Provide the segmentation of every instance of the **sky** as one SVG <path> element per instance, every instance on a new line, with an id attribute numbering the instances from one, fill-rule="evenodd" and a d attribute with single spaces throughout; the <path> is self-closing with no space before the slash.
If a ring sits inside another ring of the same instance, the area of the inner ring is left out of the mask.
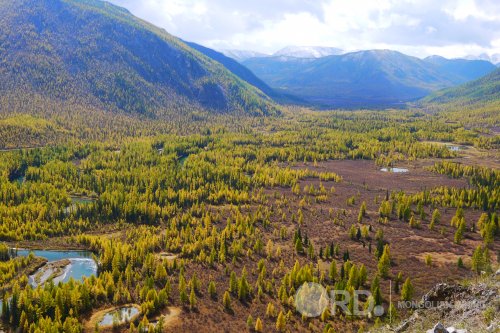
<path id="1" fill-rule="evenodd" d="M 327 46 L 336 47 L 349 51 L 364 49 L 391 49 L 415 56 L 423 57 L 436 54 L 450 58 L 484 54 L 500 54 L 500 1 L 496 0 L 107 0 L 112 3 L 127 8 L 135 15 L 165 29 L 170 33 L 185 40 L 195 42 L 218 50 L 227 49 L 251 50 L 269 54 L 289 45 L 310 46 Z"/>

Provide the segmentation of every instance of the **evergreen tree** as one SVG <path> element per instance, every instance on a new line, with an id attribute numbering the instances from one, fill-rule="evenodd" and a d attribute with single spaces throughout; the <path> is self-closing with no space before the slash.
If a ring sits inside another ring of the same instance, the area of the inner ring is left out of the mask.
<path id="1" fill-rule="evenodd" d="M 189 298 L 190 309 L 191 311 L 195 309 L 196 307 L 197 302 L 196 298 L 196 294 L 195 293 L 194 288 L 191 288 L 191 290 Z"/>
<path id="2" fill-rule="evenodd" d="M 458 227 L 454 236 L 454 242 L 457 244 L 461 244 L 462 241 L 464 237 L 464 233 L 466 228 L 465 221 L 462 217 L 461 219 L 458 226 Z"/>
<path id="3" fill-rule="evenodd" d="M 405 301 L 411 301 L 413 297 L 414 291 L 414 290 L 413 286 L 409 277 L 405 280 L 405 281 L 402 287 L 401 294 L 401 299 Z"/>
<path id="4" fill-rule="evenodd" d="M 433 212 L 431 219 L 431 225 L 440 224 L 441 220 L 441 215 L 438 209 L 436 208 Z"/>
<path id="5" fill-rule="evenodd" d="M 337 277 L 337 266 L 335 260 L 332 260 L 331 264 L 330 262 L 329 273 L 329 278 L 332 283 L 334 283 L 336 281 Z"/>
<path id="6" fill-rule="evenodd" d="M 208 286 L 208 293 L 211 298 L 214 299 L 217 297 L 216 288 L 215 282 L 211 280 Z"/>
<path id="7" fill-rule="evenodd" d="M 223 297 L 223 305 L 225 310 L 229 312 L 230 311 L 232 311 L 231 304 L 231 299 L 230 295 L 228 291 L 225 291 Z"/>
<path id="8" fill-rule="evenodd" d="M 276 322 L 276 328 L 279 332 L 283 332 L 285 330 L 286 326 L 286 319 L 282 311 L 279 312 Z"/>
<path id="9" fill-rule="evenodd" d="M 390 268 L 391 263 L 389 247 L 388 245 L 385 245 L 384 248 L 382 255 L 379 260 L 378 265 L 378 271 L 380 276 L 384 278 L 386 278 L 388 275 Z"/>
<path id="10" fill-rule="evenodd" d="M 258 332 L 262 332 L 263 330 L 263 325 L 261 319 L 258 317 L 255 323 L 255 331 Z"/>
<path id="11" fill-rule="evenodd" d="M 247 319 L 246 323 L 248 328 L 251 329 L 255 326 L 253 318 L 250 313 L 247 318 Z"/>

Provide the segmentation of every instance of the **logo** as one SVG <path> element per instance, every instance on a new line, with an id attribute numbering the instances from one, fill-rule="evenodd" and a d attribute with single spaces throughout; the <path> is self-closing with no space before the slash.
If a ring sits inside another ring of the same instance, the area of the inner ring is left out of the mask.
<path id="1" fill-rule="evenodd" d="M 329 296 L 326 289 L 318 283 L 309 282 L 303 284 L 297 291 L 295 297 L 295 304 L 296 310 L 304 316 L 312 318 L 320 316 L 327 307 L 333 317 L 340 310 L 348 316 L 364 316 L 368 317 L 373 316 L 381 317 L 385 312 L 384 306 L 376 305 L 370 291 L 364 290 L 355 290 L 351 293 L 345 290 L 331 290 Z M 364 309 L 360 310 L 361 299 L 363 301 Z"/>

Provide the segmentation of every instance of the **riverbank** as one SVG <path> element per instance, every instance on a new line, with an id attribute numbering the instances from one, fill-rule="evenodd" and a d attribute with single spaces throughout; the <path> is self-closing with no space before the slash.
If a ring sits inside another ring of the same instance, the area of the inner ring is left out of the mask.
<path id="1" fill-rule="evenodd" d="M 39 269 L 43 267 L 49 261 L 45 258 L 39 257 L 34 257 L 30 263 L 25 267 L 20 269 L 17 273 L 15 277 L 11 279 L 9 283 L 4 283 L 0 288 L 0 295 L 10 292 L 15 282 L 19 280 L 23 275 L 29 276 L 36 273 Z M 13 260 L 18 260 L 22 258 L 14 258 Z"/>
<path id="2" fill-rule="evenodd" d="M 54 280 L 64 275 L 71 264 L 71 261 L 68 259 L 62 259 L 54 262 L 50 262 L 43 266 L 34 274 L 30 276 L 32 285 L 35 287 L 39 285 L 42 285 L 51 280 Z"/>

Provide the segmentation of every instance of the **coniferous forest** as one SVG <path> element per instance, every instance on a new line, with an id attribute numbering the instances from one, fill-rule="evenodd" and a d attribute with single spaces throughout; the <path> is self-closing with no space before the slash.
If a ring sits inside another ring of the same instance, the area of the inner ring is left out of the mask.
<path id="1" fill-rule="evenodd" d="M 0 332 L 40 333 L 45 332 L 367 332 L 388 326 L 395 327 L 413 311 L 395 306 L 398 301 L 416 301 L 437 283 L 454 283 L 496 273 L 500 259 L 500 126 L 498 69 L 482 79 L 436 93 L 398 109 L 323 110 L 295 105 L 283 96 L 275 101 L 223 66 L 174 37 L 116 7 L 95 0 L 43 1 L 20 0 L 12 2 L 0 1 L 0 13 L 5 14 L 0 35 L 0 72 L 3 76 L 0 92 Z M 324 308 L 318 316 L 307 316 L 297 310 L 298 291 L 306 282 L 318 283 L 328 292 L 335 290 L 352 295 L 360 289 L 371 293 L 343 309 Z M 110 54 L 78 35 L 67 37 L 75 22 L 85 23 L 85 33 L 106 32 L 90 39 L 104 44 L 115 36 Z M 54 56 L 71 41 L 76 44 L 72 60 Z M 128 45 L 126 34 L 135 34 L 139 45 Z M 368 310 L 365 316 L 352 315 L 354 308 Z M 88 74 L 94 64 L 104 75 Z M 175 66 L 170 63 L 158 54 L 176 58 Z M 143 47 L 139 53 L 126 53 L 133 47 Z M 76 21 L 63 20 L 59 13 L 71 16 Z M 158 51 L 152 55 L 142 52 L 148 48 Z M 18 19 L 22 24 L 16 27 L 8 25 Z"/>
<path id="2" fill-rule="evenodd" d="M 345 314 L 324 314 L 316 319 L 303 318 L 294 309 L 294 294 L 303 282 L 316 281 L 325 287 L 350 291 L 362 287 L 373 291 L 374 302 L 388 308 L 390 280 L 393 298 L 412 299 L 443 279 L 460 279 L 492 270 L 498 259 L 498 214 L 500 203 L 497 138 L 447 122 L 445 116 L 428 115 L 419 111 L 371 111 L 319 112 L 284 108 L 282 116 L 264 118 L 246 117 L 236 124 L 225 125 L 225 117 L 191 122 L 194 134 L 129 135 L 128 128 L 101 129 L 99 141 L 83 139 L 70 132 L 61 143 L 42 147 L 45 136 L 31 148 L 0 152 L 1 259 L 3 303 L 2 320 L 6 327 L 17 327 L 24 332 L 93 331 L 98 325 L 94 315 L 103 309 L 133 304 L 140 310 L 140 317 L 126 325 L 114 324 L 131 332 L 142 331 L 152 322 L 151 331 L 179 325 L 187 330 L 217 330 L 218 320 L 224 320 L 230 329 L 321 331 L 357 330 L 383 324 L 389 317 L 351 318 L 346 321 Z M 15 256 L 13 248 L 74 249 L 90 250 L 97 265 L 97 274 L 64 283 L 48 282 L 33 288 L 28 278 L 43 264 L 43 258 Z M 409 172 L 398 174 L 380 170 L 395 167 L 407 168 Z M 444 143 L 460 146 L 460 151 L 453 150 Z"/>

